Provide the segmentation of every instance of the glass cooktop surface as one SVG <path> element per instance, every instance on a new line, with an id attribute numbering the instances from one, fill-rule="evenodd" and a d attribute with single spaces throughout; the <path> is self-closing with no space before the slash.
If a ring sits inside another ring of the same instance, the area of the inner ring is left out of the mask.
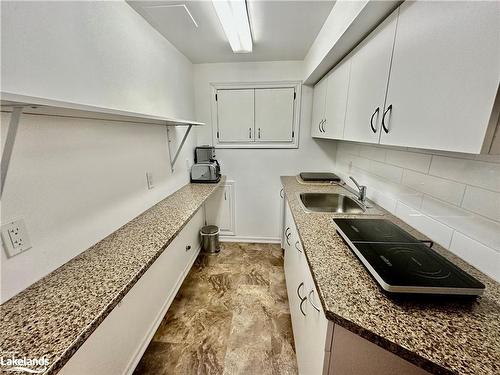
<path id="1" fill-rule="evenodd" d="M 381 219 L 333 219 L 340 234 L 376 280 L 386 291 L 404 293 L 459 294 L 477 295 L 482 293 L 484 285 L 480 282 L 429 247 L 390 221 Z"/>

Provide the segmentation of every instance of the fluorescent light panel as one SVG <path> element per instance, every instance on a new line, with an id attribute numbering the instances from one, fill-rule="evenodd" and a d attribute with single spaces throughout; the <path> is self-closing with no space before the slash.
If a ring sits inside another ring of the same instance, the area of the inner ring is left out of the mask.
<path id="1" fill-rule="evenodd" d="M 221 23 L 226 36 L 234 53 L 248 53 L 252 52 L 252 40 L 246 4 L 245 0 L 212 0 L 212 2 L 218 17 Z"/>

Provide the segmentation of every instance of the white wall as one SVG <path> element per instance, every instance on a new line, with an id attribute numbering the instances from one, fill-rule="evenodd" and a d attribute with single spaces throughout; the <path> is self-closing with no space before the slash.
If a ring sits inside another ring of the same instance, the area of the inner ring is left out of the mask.
<path id="1" fill-rule="evenodd" d="M 335 159 L 335 143 L 312 139 L 310 135 L 312 96 L 312 88 L 304 86 L 302 92 L 301 115 L 299 149 L 217 149 L 217 157 L 221 164 L 222 173 L 235 180 L 236 236 L 248 240 L 265 238 L 275 241 L 279 236 L 280 175 L 295 175 L 302 171 L 331 170 Z M 198 131 L 198 144 L 212 144 L 211 114 L 210 103 L 211 99 L 210 82 L 245 82 L 301 80 L 303 69 L 302 62 L 296 61 L 282 62 L 200 64 L 194 65 L 195 99 L 196 117 L 198 121 L 206 122 L 209 126 Z"/>
<path id="2" fill-rule="evenodd" d="M 169 168 L 166 128 L 161 126 L 51 117 L 22 115 L 21 121 L 2 200 L 1 215 L 2 222 L 17 218 L 25 219 L 34 248 L 8 260 L 3 250 L 1 257 L 1 302 L 6 300 L 92 245 L 187 182 L 186 158 L 191 160 L 196 137 L 191 135 L 172 175 Z M 194 118 L 192 64 L 130 7 L 123 2 L 2 2 L 2 39 L 1 90 L 10 92 L 133 111 L 152 113 L 183 118 Z M 155 188 L 147 191 L 145 171 L 153 172 Z M 2 114 L 2 134 L 4 136 L 9 114 Z M 174 131 L 179 138 L 184 129 Z"/>
<path id="3" fill-rule="evenodd" d="M 428 236 L 500 282 L 500 156 L 476 155 L 402 148 L 374 146 L 343 141 L 339 141 L 337 147 L 336 170 L 347 175 L 353 175 L 359 182 L 368 186 L 368 197 Z"/>

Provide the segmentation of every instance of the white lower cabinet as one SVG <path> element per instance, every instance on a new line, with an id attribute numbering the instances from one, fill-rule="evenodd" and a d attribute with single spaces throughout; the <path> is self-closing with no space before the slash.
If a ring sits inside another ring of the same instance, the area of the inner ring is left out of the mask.
<path id="1" fill-rule="evenodd" d="M 224 185 L 220 186 L 205 203 L 206 217 L 206 221 L 208 225 L 216 225 L 219 227 L 221 235 L 235 235 L 235 197 L 234 193 L 235 185 L 235 181 L 227 181 Z"/>
<path id="2" fill-rule="evenodd" d="M 331 345 L 333 323 L 327 320 L 323 312 L 307 263 L 291 213 L 287 203 L 285 201 L 285 227 L 284 231 L 285 247 L 284 265 L 286 282 L 297 359 L 299 374 L 313 375 L 318 374 L 328 374 L 328 362 L 330 358 L 329 352 Z"/>
<path id="3" fill-rule="evenodd" d="M 165 250 L 77 351 L 58 373 L 62 375 L 120 375 L 131 374 L 144 352 L 198 254 L 200 248 L 199 231 L 204 222 L 204 211 L 200 209 Z"/>
<path id="4" fill-rule="evenodd" d="M 285 199 L 284 206 L 284 268 L 299 375 L 401 375 L 428 375 L 428 372 L 369 341 L 326 319 L 299 237 L 289 206 Z"/>

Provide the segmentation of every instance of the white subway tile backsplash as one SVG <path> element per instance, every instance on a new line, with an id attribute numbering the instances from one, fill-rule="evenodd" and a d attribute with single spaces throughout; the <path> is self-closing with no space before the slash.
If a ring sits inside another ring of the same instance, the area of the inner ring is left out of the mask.
<path id="1" fill-rule="evenodd" d="M 488 219 L 447 203 L 438 200 L 424 195 L 420 211 L 429 216 L 457 230 L 471 238 L 495 250 L 500 252 L 500 223 Z"/>
<path id="2" fill-rule="evenodd" d="M 359 148 L 359 155 L 362 157 L 372 160 L 380 161 L 381 162 L 385 162 L 386 158 L 386 154 L 387 150 L 383 148 L 365 145 L 360 145 Z"/>
<path id="3" fill-rule="evenodd" d="M 490 191 L 475 187 L 467 186 L 464 198 L 462 203 L 462 207 L 466 209 L 500 222 L 500 193 Z"/>
<path id="4" fill-rule="evenodd" d="M 443 224 L 398 201 L 396 209 L 396 215 L 404 221 L 430 238 L 434 241 L 447 248 L 449 248 L 453 232 L 453 229 Z"/>
<path id="5" fill-rule="evenodd" d="M 386 161 L 387 163 L 408 169 L 414 170 L 420 172 L 427 173 L 429 169 L 431 163 L 432 155 L 412 152 L 405 151 L 391 150 L 387 150 Z"/>
<path id="6" fill-rule="evenodd" d="M 403 172 L 402 168 L 390 165 L 376 161 L 371 160 L 369 164 L 367 171 L 373 174 L 383 177 L 392 182 L 397 183 L 401 183 Z"/>
<path id="7" fill-rule="evenodd" d="M 395 215 L 397 203 L 398 201 L 395 199 L 390 197 L 386 194 L 374 189 L 371 189 L 367 194 L 368 198 L 386 210 Z"/>
<path id="8" fill-rule="evenodd" d="M 429 174 L 475 186 L 476 186 L 500 192 L 500 164 L 488 163 L 475 160 L 460 159 L 440 156 L 434 156 L 430 167 Z"/>
<path id="9" fill-rule="evenodd" d="M 350 174 L 368 187 L 367 193 L 368 198 L 402 219 L 437 242 L 447 247 L 484 272 L 498 278 L 500 271 L 500 155 L 477 155 L 430 150 L 376 146 L 340 141 L 337 150 L 337 169 L 342 170 L 347 178 Z"/>
<path id="10" fill-rule="evenodd" d="M 402 184 L 416 190 L 427 194 L 458 206 L 461 203 L 465 189 L 465 185 L 448 180 L 408 170 L 405 170 L 403 174 Z"/>
<path id="11" fill-rule="evenodd" d="M 354 155 L 359 155 L 359 151 L 360 145 L 350 142 L 340 142 L 337 149 L 337 154 L 341 153 L 345 154 L 346 153 Z"/>
<path id="12" fill-rule="evenodd" d="M 450 249 L 454 253 L 483 272 L 487 274 L 498 282 L 500 282 L 500 253 L 497 252 L 468 237 L 457 231 L 455 231 L 451 242 Z"/>
<path id="13" fill-rule="evenodd" d="M 364 170 L 369 170 L 370 168 L 370 160 L 361 157 L 355 156 L 351 156 L 352 165 L 356 167 L 360 168 Z"/>

